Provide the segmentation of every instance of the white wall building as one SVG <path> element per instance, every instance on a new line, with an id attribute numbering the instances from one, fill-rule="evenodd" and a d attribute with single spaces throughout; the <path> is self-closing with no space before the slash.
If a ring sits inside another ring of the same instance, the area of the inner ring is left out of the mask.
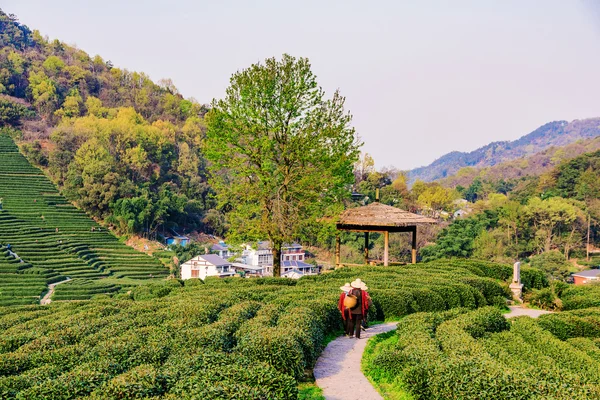
<path id="1" fill-rule="evenodd" d="M 235 270 L 230 262 L 214 254 L 206 254 L 197 256 L 186 262 L 181 265 L 181 279 L 185 279 L 198 278 L 203 280 L 208 276 L 229 277 L 235 275 Z"/>
<path id="2" fill-rule="evenodd" d="M 264 267 L 272 265 L 273 261 L 272 251 L 269 242 L 258 242 L 257 248 L 253 249 L 248 247 L 242 254 L 243 263 L 248 265 Z"/>

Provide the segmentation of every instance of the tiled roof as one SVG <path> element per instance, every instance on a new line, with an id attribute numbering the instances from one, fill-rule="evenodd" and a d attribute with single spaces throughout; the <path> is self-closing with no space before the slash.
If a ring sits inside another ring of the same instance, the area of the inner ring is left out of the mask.
<path id="1" fill-rule="evenodd" d="M 283 261 L 282 264 L 285 267 L 300 268 L 313 267 L 313 265 L 300 261 Z"/>
<path id="2" fill-rule="evenodd" d="M 200 258 L 216 266 L 224 266 L 231 265 L 231 263 L 215 254 L 207 254 L 198 256 Z"/>
<path id="3" fill-rule="evenodd" d="M 574 273 L 573 272 L 573 276 L 586 277 L 598 277 L 600 274 L 600 269 L 593 269 L 589 270 L 585 270 L 580 272 Z"/>

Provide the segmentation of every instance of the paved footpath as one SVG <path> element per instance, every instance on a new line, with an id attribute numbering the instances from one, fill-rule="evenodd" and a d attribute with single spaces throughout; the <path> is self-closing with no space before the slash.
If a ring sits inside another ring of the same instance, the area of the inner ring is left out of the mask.
<path id="1" fill-rule="evenodd" d="M 528 316 L 532 318 L 536 318 L 544 314 L 553 313 L 550 311 L 524 308 L 519 306 L 509 306 L 510 312 L 504 315 L 506 318 L 510 318 L 520 316 Z"/>
<path id="2" fill-rule="evenodd" d="M 363 353 L 367 343 L 367 339 L 381 333 L 387 332 L 396 328 L 397 323 L 387 323 L 370 327 L 366 332 L 362 332 L 360 340 L 342 336 L 329 343 L 317 361 L 314 371 L 317 386 L 322 389 L 326 400 L 384 400 L 363 374 L 361 370 L 361 362 Z M 510 313 L 504 314 L 506 318 L 525 316 L 536 318 L 541 315 L 551 313 L 550 311 L 523 308 L 519 306 L 510 306 Z"/>
<path id="3" fill-rule="evenodd" d="M 322 389 L 326 400 L 372 400 L 383 399 L 363 374 L 361 370 L 361 362 L 363 353 L 367 343 L 367 339 L 380 333 L 387 332 L 396 328 L 397 322 L 374 325 L 361 333 L 361 339 L 349 338 L 343 335 L 329 343 L 317 361 L 314 370 L 316 385 Z"/>

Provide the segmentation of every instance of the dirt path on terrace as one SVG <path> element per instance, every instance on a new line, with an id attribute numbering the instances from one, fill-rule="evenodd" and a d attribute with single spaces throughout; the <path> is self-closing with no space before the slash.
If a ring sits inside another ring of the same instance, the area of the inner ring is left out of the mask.
<path id="1" fill-rule="evenodd" d="M 343 335 L 329 343 L 317 361 L 314 370 L 316 385 L 322 389 L 326 400 L 372 400 L 383 399 L 363 374 L 361 370 L 361 362 L 363 353 L 367 343 L 367 339 L 380 333 L 387 332 L 396 328 L 397 323 L 387 323 L 372 326 L 361 334 L 361 339 L 349 338 Z"/>
<path id="2" fill-rule="evenodd" d="M 50 298 L 51 296 L 54 292 L 55 286 L 60 284 L 65 283 L 71 280 L 71 278 L 67 278 L 67 279 L 62 281 L 51 284 L 48 285 L 49 289 L 47 293 L 45 295 L 40 301 L 40 305 L 45 305 L 50 304 L 52 300 Z"/>

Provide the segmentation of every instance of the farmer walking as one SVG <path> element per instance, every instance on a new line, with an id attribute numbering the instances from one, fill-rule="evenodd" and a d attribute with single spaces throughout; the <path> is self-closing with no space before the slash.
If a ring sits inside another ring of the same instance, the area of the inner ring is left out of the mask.
<path id="1" fill-rule="evenodd" d="M 349 282 L 343 286 L 339 288 L 342 292 L 340 295 L 338 303 L 338 308 L 341 313 L 344 330 L 344 335 L 350 335 L 350 329 L 351 317 L 350 310 L 345 306 L 346 296 L 352 289 Z"/>
<path id="2" fill-rule="evenodd" d="M 356 304 L 352 307 L 347 307 L 350 309 L 351 319 L 349 329 L 349 337 L 352 339 L 353 335 L 358 339 L 360 339 L 361 327 L 361 322 L 367 316 L 368 301 L 366 294 L 367 286 L 359 279 L 355 279 L 350 285 L 352 288 L 346 297 L 356 299 Z"/>

